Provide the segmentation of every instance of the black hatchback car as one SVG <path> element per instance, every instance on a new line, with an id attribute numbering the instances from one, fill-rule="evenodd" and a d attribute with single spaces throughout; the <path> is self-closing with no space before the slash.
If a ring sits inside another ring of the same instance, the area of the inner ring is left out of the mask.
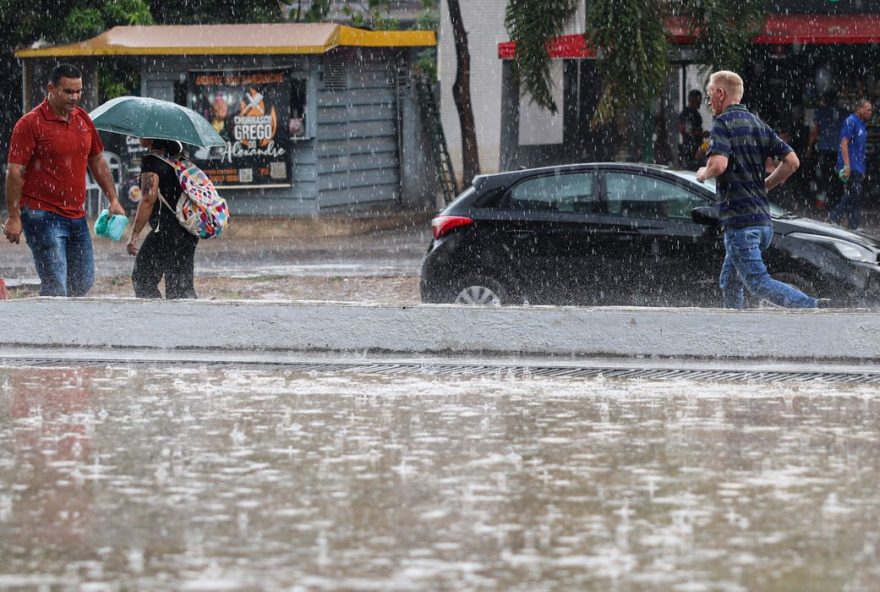
<path id="1" fill-rule="evenodd" d="M 721 297 L 718 279 L 724 251 L 714 200 L 715 182 L 698 183 L 694 173 L 652 165 L 619 163 L 595 163 L 529 169 L 475 177 L 471 186 L 432 221 L 433 237 L 421 269 L 421 300 L 430 303 L 694 306 L 720 306 Z M 813 296 L 830 298 L 833 306 L 877 306 L 880 301 L 880 243 L 872 237 L 794 215 L 773 206 L 774 240 L 763 256 L 773 277 L 794 285 Z"/>

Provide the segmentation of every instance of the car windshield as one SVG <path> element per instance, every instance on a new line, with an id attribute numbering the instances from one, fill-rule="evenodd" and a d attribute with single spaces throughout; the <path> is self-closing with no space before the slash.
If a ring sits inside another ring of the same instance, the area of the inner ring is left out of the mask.
<path id="1" fill-rule="evenodd" d="M 702 183 L 696 180 L 696 171 L 679 170 L 675 170 L 670 172 L 693 183 L 705 187 L 715 194 L 716 190 L 716 179 L 709 179 Z M 769 202 L 771 218 L 788 218 L 793 217 L 795 215 L 772 202 Z"/>

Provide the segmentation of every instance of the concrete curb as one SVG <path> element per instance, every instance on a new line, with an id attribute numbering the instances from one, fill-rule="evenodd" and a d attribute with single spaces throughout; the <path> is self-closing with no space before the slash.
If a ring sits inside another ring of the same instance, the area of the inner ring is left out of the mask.
<path id="1" fill-rule="evenodd" d="M 0 346 L 81 347 L 352 352 L 404 352 L 420 354 L 463 354 L 658 357 L 707 359 L 796 360 L 871 362 L 880 358 L 880 314 L 863 310 L 844 311 L 771 309 L 740 311 L 713 309 L 529 307 L 477 308 L 441 305 L 400 306 L 291 301 L 159 301 L 128 299 L 70 299 L 38 298 L 5 301 L 0 306 L 3 318 Z"/>

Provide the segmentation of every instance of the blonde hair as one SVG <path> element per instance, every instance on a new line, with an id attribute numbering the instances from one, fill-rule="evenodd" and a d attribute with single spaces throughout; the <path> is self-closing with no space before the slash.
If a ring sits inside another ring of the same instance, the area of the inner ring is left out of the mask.
<path id="1" fill-rule="evenodd" d="M 742 78 L 734 72 L 730 71 L 717 71 L 710 76 L 710 82 L 713 86 L 723 88 L 728 95 L 735 101 L 739 102 L 742 98 L 744 90 L 744 84 Z"/>

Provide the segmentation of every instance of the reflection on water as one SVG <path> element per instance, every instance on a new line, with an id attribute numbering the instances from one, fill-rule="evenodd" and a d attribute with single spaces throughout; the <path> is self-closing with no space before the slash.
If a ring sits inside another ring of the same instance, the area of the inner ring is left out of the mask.
<path id="1" fill-rule="evenodd" d="M 109 369 L 0 368 L 0 589 L 50 590 L 563 590 L 872 590 L 880 578 L 880 390 L 870 386 L 708 384 L 512 378 L 393 377 L 250 370 L 118 367 Z"/>

